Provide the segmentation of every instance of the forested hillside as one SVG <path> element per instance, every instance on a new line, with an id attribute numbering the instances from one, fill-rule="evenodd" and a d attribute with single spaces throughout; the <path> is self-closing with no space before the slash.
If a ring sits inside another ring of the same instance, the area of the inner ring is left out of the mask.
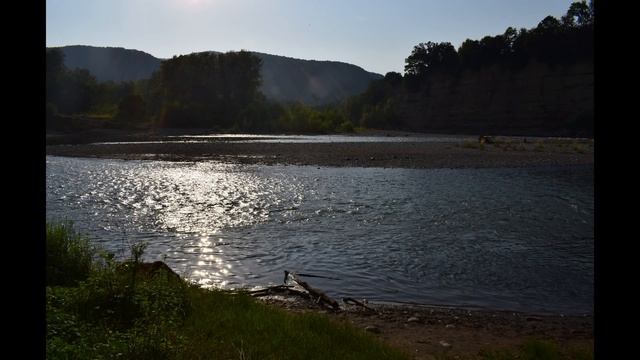
<path id="1" fill-rule="evenodd" d="M 371 81 L 382 78 L 380 74 L 370 73 L 355 65 L 333 61 L 304 60 L 275 55 L 251 52 L 262 60 L 261 76 L 262 80 L 260 89 L 268 99 L 283 102 L 299 102 L 312 106 L 324 105 L 338 102 L 350 96 L 356 95 L 364 91 Z M 125 82 L 151 78 L 152 74 L 159 69 L 162 60 L 142 51 L 119 48 L 84 46 L 77 45 L 60 47 L 64 55 L 64 65 L 70 69 L 86 69 L 100 82 Z"/>

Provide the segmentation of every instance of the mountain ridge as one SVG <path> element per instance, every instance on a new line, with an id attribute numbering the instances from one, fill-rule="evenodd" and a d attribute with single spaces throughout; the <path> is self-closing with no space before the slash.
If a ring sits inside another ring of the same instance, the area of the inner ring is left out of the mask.
<path id="1" fill-rule="evenodd" d="M 349 96 L 356 95 L 363 92 L 371 81 L 382 78 L 382 75 L 367 71 L 360 66 L 344 62 L 327 60 L 309 60 L 252 51 L 248 51 L 261 58 L 263 64 L 261 73 L 263 80 L 261 89 L 267 98 L 281 102 L 301 102 L 309 105 L 318 106 L 338 102 Z M 71 45 L 67 46 L 48 47 L 47 49 L 60 48 L 65 55 L 65 64 L 69 69 L 78 68 L 86 69 L 100 81 L 132 81 L 150 78 L 152 73 L 158 69 L 163 60 L 141 50 L 118 47 L 99 47 L 87 45 Z M 218 53 L 218 51 L 204 51 Z"/>

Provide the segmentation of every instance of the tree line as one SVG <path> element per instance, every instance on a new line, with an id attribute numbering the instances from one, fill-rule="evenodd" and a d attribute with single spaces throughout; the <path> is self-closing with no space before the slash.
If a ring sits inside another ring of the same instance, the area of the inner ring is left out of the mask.
<path id="1" fill-rule="evenodd" d="M 588 4 L 584 1 L 572 3 L 564 16 L 559 19 L 547 15 L 534 29 L 508 27 L 501 35 L 486 36 L 479 40 L 466 39 L 457 50 L 450 42 L 427 42 L 416 45 L 405 61 L 404 75 L 396 72 L 389 72 L 380 80 L 373 81 L 365 92 L 334 105 L 314 108 L 299 103 L 283 104 L 268 100 L 259 90 L 261 59 L 248 52 L 204 53 L 176 56 L 162 62 L 160 68 L 148 79 L 122 83 L 106 82 L 100 83 L 86 70 L 65 68 L 63 53 L 57 49 L 47 49 L 46 61 L 47 119 L 70 114 L 100 115 L 110 120 L 109 125 L 116 127 L 143 127 L 206 128 L 219 131 L 242 132 L 281 132 L 314 133 L 349 132 L 358 127 L 390 129 L 403 129 L 403 124 L 398 111 L 403 104 L 400 94 L 421 93 L 436 74 L 455 77 L 465 72 L 497 67 L 504 71 L 517 71 L 533 61 L 556 67 L 566 66 L 583 61 L 593 61 L 593 45 L 594 6 L 592 0 Z"/>
<path id="2" fill-rule="evenodd" d="M 353 123 L 365 127 L 393 129 L 402 128 L 403 124 L 398 112 L 403 100 L 397 95 L 423 93 L 428 87 L 435 76 L 455 78 L 466 72 L 476 72 L 482 69 L 494 67 L 504 72 L 515 72 L 522 69 L 534 61 L 556 68 L 567 66 L 581 62 L 593 62 L 594 46 L 593 30 L 594 20 L 594 6 L 592 0 L 588 4 L 584 1 L 572 3 L 564 16 L 559 19 L 552 16 L 545 17 L 535 28 L 529 29 L 508 27 L 502 35 L 486 36 L 479 40 L 466 39 L 458 49 L 448 42 L 427 42 L 416 45 L 405 61 L 404 75 L 396 72 L 388 72 L 384 78 L 373 82 L 363 94 L 349 98 L 343 103 L 344 111 Z"/>
<path id="3" fill-rule="evenodd" d="M 339 110 L 333 107 L 313 108 L 299 103 L 283 104 L 268 100 L 259 90 L 261 83 L 260 71 L 261 59 L 247 51 L 223 53 L 198 53 L 174 57 L 161 63 L 160 69 L 153 73 L 150 79 L 119 83 L 109 82 L 100 83 L 85 69 L 67 69 L 64 64 L 64 54 L 58 49 L 48 49 L 46 55 L 47 119 L 72 115 L 96 116 L 109 119 L 108 125 L 121 128 L 138 127 L 205 128 L 219 131 L 324 133 L 353 131 L 353 126 Z"/>

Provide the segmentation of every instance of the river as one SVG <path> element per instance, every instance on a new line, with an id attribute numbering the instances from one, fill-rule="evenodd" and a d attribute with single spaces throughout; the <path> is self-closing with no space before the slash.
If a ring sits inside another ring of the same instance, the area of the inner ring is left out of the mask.
<path id="1" fill-rule="evenodd" d="M 420 169 L 237 165 L 212 162 L 130 161 L 46 156 L 46 214 L 48 220 L 71 220 L 79 231 L 118 256 L 125 256 L 128 242 L 147 241 L 146 261 L 163 260 L 180 274 L 203 286 L 227 288 L 254 287 L 282 283 L 284 270 L 332 278 L 307 278 L 308 282 L 335 297 L 347 296 L 381 302 L 432 304 L 518 311 L 580 314 L 593 312 L 593 170 L 591 166 L 477 169 Z"/>

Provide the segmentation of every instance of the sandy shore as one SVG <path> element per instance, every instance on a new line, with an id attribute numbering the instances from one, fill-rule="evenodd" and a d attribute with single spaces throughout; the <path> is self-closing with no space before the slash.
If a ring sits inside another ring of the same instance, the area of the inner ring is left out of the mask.
<path id="1" fill-rule="evenodd" d="M 428 168 L 463 168 L 518 167 L 556 165 L 593 165 L 593 141 L 551 140 L 524 143 L 519 140 L 504 143 L 479 146 L 478 142 L 464 141 L 438 142 L 392 142 L 342 143 L 259 143 L 216 140 L 207 142 L 192 142 L 105 144 L 51 145 L 46 148 L 47 155 L 83 157 L 111 158 L 133 160 L 153 160 L 190 161 L 211 160 L 234 163 L 273 165 L 278 164 L 328 166 L 371 167 Z"/>
<path id="2" fill-rule="evenodd" d="M 593 352 L 593 316 L 576 316 L 529 314 L 516 312 L 477 310 L 420 305 L 398 305 L 366 304 L 372 311 L 351 304 L 338 312 L 322 310 L 316 304 L 306 301 L 279 296 L 263 299 L 271 305 L 298 312 L 321 312 L 339 321 L 344 321 L 370 332 L 384 341 L 405 351 L 418 359 L 434 359 L 441 355 L 464 358 L 477 356 L 483 350 L 498 350 L 515 351 L 520 346 L 533 339 L 553 342 L 564 352 L 569 352 L 579 349 Z"/>

